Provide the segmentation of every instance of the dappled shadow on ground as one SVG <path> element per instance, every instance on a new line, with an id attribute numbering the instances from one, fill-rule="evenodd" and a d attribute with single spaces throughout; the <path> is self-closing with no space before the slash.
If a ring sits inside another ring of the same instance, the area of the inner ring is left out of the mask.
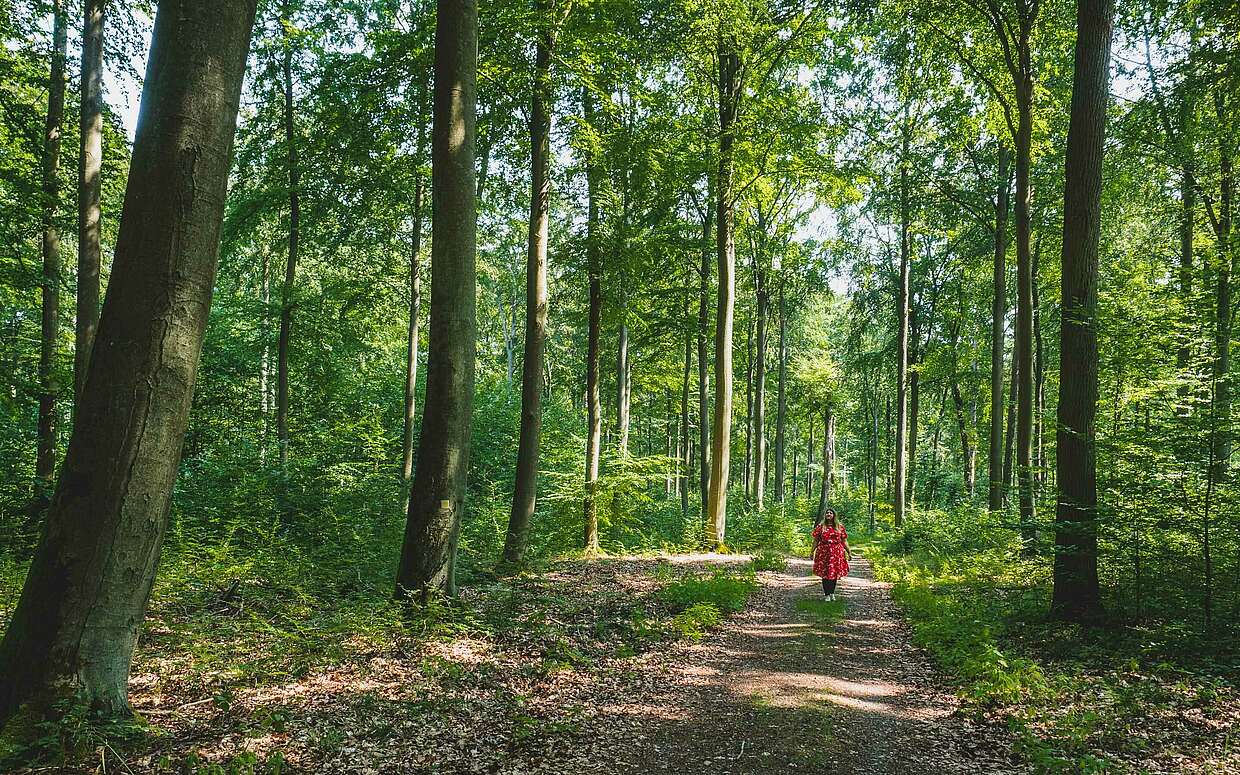
<path id="1" fill-rule="evenodd" d="M 664 683 L 655 694 L 603 710 L 602 716 L 639 716 L 645 734 L 615 766 L 613 771 L 674 773 L 700 771 L 730 774 L 778 772 L 885 773 L 1018 772 L 991 730 L 982 730 L 953 713 L 957 705 L 894 618 L 886 585 L 873 580 L 867 562 L 857 561 L 853 575 L 841 581 L 837 592 L 848 608 L 840 621 L 824 622 L 795 605 L 799 599 L 820 599 L 822 593 L 807 561 L 791 560 L 785 573 L 763 573 L 764 587 L 752 610 L 700 644 L 682 647 L 683 668 L 672 663 Z"/>

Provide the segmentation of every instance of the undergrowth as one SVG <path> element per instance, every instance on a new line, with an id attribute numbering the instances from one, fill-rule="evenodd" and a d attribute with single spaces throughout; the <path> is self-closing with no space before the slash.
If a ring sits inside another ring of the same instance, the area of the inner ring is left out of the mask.
<path id="1" fill-rule="evenodd" d="M 1206 633 L 1173 620 L 1125 620 L 1115 617 L 1095 629 L 1050 620 L 1050 557 L 1023 557 L 1013 532 L 996 526 L 984 512 L 917 514 L 903 531 L 889 533 L 868 551 L 879 579 L 893 582 L 893 595 L 911 623 L 915 641 L 956 681 L 967 709 L 974 714 L 1003 720 L 1013 732 L 1016 752 L 1041 773 L 1141 772 L 1181 767 L 1184 761 L 1234 761 L 1225 730 L 1240 711 L 1235 637 L 1224 633 L 1212 640 Z"/>

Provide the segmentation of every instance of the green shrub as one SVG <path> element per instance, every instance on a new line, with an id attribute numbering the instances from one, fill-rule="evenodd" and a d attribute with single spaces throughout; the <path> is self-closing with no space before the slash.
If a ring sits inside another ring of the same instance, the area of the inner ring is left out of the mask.
<path id="1" fill-rule="evenodd" d="M 754 556 L 752 560 L 752 566 L 755 571 L 782 571 L 786 569 L 787 563 L 787 557 L 780 553 L 768 550 L 764 551 Z"/>
<path id="2" fill-rule="evenodd" d="M 749 596 L 758 586 L 752 568 L 748 567 L 740 571 L 730 571 L 720 568 L 709 573 L 687 576 L 662 587 L 656 594 L 657 598 L 675 612 L 684 611 L 698 603 L 711 603 L 721 612 L 733 613 L 743 609 Z"/>
<path id="3" fill-rule="evenodd" d="M 718 625 L 722 618 L 719 608 L 708 602 L 701 602 L 693 605 L 676 615 L 671 621 L 671 627 L 684 638 L 695 641 L 700 640 L 707 630 Z"/>

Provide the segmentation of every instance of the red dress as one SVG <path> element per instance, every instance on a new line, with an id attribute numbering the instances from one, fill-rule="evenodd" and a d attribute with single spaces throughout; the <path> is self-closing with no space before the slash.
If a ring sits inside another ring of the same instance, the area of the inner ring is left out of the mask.
<path id="1" fill-rule="evenodd" d="M 845 527 L 840 522 L 837 530 L 824 524 L 815 527 L 812 534 L 815 541 L 814 565 L 813 569 L 814 575 L 827 579 L 838 579 L 847 575 L 849 571 L 848 557 L 844 545 L 847 535 Z"/>

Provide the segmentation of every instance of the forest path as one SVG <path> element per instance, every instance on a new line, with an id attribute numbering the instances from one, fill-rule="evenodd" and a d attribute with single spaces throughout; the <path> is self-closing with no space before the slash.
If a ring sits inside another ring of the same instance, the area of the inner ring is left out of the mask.
<path id="1" fill-rule="evenodd" d="M 825 773 L 1012 773 L 1026 771 L 1011 762 L 1001 731 L 981 726 L 953 713 L 960 704 L 922 653 L 913 646 L 891 600 L 889 585 L 875 580 L 868 562 L 859 558 L 836 592 L 846 611 L 835 621 L 807 561 L 791 558 L 785 572 L 760 572 L 761 585 L 747 609 L 701 642 L 680 647 L 682 653 L 662 663 L 664 675 L 650 694 L 600 711 L 603 719 L 612 714 L 627 717 L 617 728 L 632 728 L 633 715 L 644 717 L 642 739 L 615 748 L 632 753 L 615 763 L 617 772 L 650 773 L 708 772 L 717 775 L 794 772 Z"/>

